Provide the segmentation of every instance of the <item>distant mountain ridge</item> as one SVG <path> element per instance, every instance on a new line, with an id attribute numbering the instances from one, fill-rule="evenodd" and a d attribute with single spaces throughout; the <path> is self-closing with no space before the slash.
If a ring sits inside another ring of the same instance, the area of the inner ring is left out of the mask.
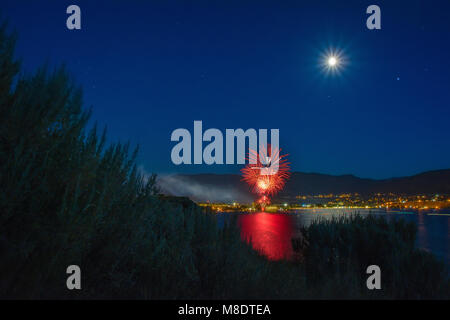
<path id="1" fill-rule="evenodd" d="M 410 195 L 421 194 L 450 194 L 450 169 L 444 169 L 425 172 L 411 176 L 377 180 L 366 178 L 360 178 L 353 175 L 334 175 L 314 173 L 293 172 L 282 191 L 277 196 L 281 198 L 289 198 L 301 195 L 356 193 L 367 195 L 375 193 L 390 193 Z M 219 198 L 222 191 L 228 198 L 241 197 L 235 201 L 244 201 L 253 198 L 247 185 L 241 180 L 241 176 L 236 174 L 177 174 L 171 176 L 172 184 L 163 182 L 167 178 L 162 178 L 162 191 L 171 194 L 188 196 L 197 201 L 217 201 L 213 195 L 217 191 Z M 183 194 L 184 189 L 189 189 Z M 233 195 L 227 194 L 232 191 Z"/>
<path id="2" fill-rule="evenodd" d="M 358 193 L 362 194 L 385 193 L 405 194 L 408 195 L 437 193 L 444 194 L 450 194 L 450 168 L 443 170 L 437 170 L 424 172 L 416 175 L 410 176 L 376 180 L 377 179 L 360 178 L 353 175 L 345 175 L 337 176 L 322 174 L 294 172 L 283 190 L 283 195 L 308 194 L 326 194 L 331 193 L 335 194 L 346 193 Z"/>

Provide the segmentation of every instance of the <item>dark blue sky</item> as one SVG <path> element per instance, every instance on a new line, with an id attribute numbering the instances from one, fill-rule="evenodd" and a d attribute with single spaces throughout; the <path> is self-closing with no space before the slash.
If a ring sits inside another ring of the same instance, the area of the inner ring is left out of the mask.
<path id="1" fill-rule="evenodd" d="M 9 20 L 10 27 L 18 31 L 17 55 L 23 60 L 23 66 L 29 73 L 47 61 L 51 65 L 66 64 L 78 83 L 83 86 L 86 106 L 93 106 L 93 120 L 107 126 L 110 140 L 130 141 L 141 146 L 138 162 L 148 172 L 168 173 L 173 172 L 238 172 L 241 166 L 221 165 L 174 166 L 170 159 L 171 148 L 170 133 L 177 128 L 186 128 L 193 132 L 193 120 L 202 120 L 204 128 L 217 128 L 225 132 L 225 128 L 280 128 L 280 145 L 289 156 L 293 169 L 299 171 L 341 174 L 351 173 L 363 177 L 382 178 L 414 174 L 423 171 L 450 167 L 450 53 L 450 1 L 404 1 L 209 1 L 41 1 L 1 0 L 0 13 Z M 339 74 L 327 75 L 320 69 L 321 55 L 331 48 L 342 51 L 348 63 Z M 71 4 L 80 5 L 82 12 L 82 31 L 69 31 L 66 27 L 66 7 Z M 366 28 L 366 7 L 371 4 L 379 4 L 382 14 L 382 30 L 371 31 Z"/>

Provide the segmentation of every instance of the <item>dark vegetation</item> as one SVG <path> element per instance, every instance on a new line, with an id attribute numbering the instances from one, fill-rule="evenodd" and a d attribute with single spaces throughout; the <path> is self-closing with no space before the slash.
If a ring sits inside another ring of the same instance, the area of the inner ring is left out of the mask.
<path id="1" fill-rule="evenodd" d="M 219 228 L 214 215 L 203 211 L 187 199 L 178 200 L 158 195 L 154 176 L 145 177 L 136 170 L 134 159 L 137 152 L 129 152 L 129 146 L 121 144 L 105 145 L 105 133 L 98 135 L 96 128 L 86 130 L 89 113 L 82 108 L 81 90 L 74 85 L 63 67 L 50 73 L 43 68 L 32 75 L 18 76 L 19 65 L 14 59 L 14 37 L 7 34 L 4 25 L 0 31 L 0 298 L 44 299 L 49 298 L 132 298 L 147 299 L 204 298 L 208 299 L 233 298 L 449 298 L 449 281 L 446 267 L 432 256 L 414 248 L 415 227 L 401 221 L 389 223 L 381 219 L 357 217 L 314 224 L 304 232 L 309 244 L 303 262 L 269 262 L 241 241 L 234 221 Z M 374 292 L 367 290 L 365 269 L 370 263 L 381 266 L 383 290 Z M 82 291 L 66 290 L 66 267 L 72 264 L 80 265 L 82 272 Z"/>

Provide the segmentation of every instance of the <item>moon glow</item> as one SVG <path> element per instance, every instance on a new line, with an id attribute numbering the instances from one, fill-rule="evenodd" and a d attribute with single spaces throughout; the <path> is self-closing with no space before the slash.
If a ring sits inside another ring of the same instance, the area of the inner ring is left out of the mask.
<path id="1" fill-rule="evenodd" d="M 348 58 L 344 53 L 342 49 L 333 49 L 331 48 L 322 52 L 320 56 L 320 60 L 319 64 L 324 74 L 329 75 L 340 75 L 348 65 Z"/>
<path id="2" fill-rule="evenodd" d="M 329 57 L 327 62 L 330 67 L 335 67 L 338 63 L 338 61 L 336 57 L 332 56 Z"/>

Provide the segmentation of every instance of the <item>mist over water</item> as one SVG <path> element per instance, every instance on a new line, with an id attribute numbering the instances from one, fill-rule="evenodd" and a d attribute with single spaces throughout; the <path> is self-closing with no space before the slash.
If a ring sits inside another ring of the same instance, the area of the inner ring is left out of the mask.
<path id="1" fill-rule="evenodd" d="M 228 203 L 233 202 L 251 203 L 252 199 L 233 187 L 220 187 L 210 184 L 198 183 L 186 177 L 175 175 L 166 175 L 158 177 L 157 183 L 162 192 L 169 195 L 178 196 L 183 196 L 188 197 L 195 201 L 206 202 L 206 201 L 213 202 L 224 202 Z"/>

